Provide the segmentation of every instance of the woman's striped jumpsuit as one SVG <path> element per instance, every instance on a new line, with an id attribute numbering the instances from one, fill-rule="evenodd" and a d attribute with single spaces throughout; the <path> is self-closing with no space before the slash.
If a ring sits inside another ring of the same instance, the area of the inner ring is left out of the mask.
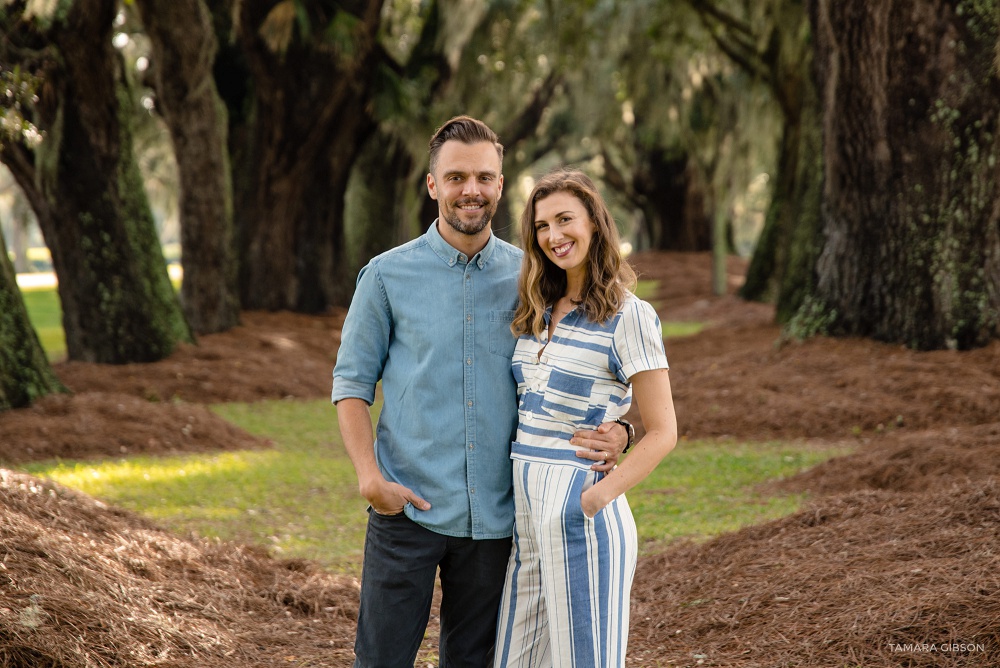
<path id="1" fill-rule="evenodd" d="M 514 541 L 500 613 L 495 668 L 624 667 L 629 621 L 629 597 L 637 556 L 637 539 L 634 521 L 623 494 L 592 518 L 584 516 L 579 495 L 604 475 L 590 470 L 591 461 L 578 458 L 569 439 L 577 429 L 596 426 L 624 415 L 631 404 L 630 376 L 645 370 L 667 368 L 659 320 L 650 305 L 631 295 L 619 313 L 605 324 L 592 323 L 578 308 L 560 320 L 550 341 L 523 335 L 517 343 L 511 367 L 518 385 L 519 421 L 516 440 L 512 444 L 515 505 Z"/>

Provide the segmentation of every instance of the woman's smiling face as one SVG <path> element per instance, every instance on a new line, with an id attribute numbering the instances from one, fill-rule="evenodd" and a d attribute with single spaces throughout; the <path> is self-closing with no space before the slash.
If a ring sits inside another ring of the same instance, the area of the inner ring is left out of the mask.
<path id="1" fill-rule="evenodd" d="M 587 270 L 590 247 L 596 228 L 583 203 L 574 195 L 566 191 L 558 191 L 538 200 L 535 204 L 534 228 L 537 242 L 542 251 L 551 262 L 568 273 L 584 276 Z"/>

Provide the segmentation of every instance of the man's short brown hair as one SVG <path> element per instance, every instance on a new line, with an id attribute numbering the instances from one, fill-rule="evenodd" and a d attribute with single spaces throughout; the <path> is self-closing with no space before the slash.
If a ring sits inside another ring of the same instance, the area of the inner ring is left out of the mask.
<path id="1" fill-rule="evenodd" d="M 429 143 L 429 170 L 433 174 L 441 147 L 446 141 L 455 140 L 467 144 L 473 144 L 481 142 L 491 143 L 495 146 L 502 167 L 504 148 L 495 132 L 483 122 L 465 115 L 452 118 L 436 130 Z"/>

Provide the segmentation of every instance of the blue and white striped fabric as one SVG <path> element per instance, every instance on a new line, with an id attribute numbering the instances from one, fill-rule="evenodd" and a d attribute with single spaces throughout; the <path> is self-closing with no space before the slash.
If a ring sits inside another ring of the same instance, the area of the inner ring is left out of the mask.
<path id="1" fill-rule="evenodd" d="M 658 318 L 650 305 L 632 296 L 615 317 L 603 325 L 591 322 L 576 309 L 560 321 L 550 342 L 526 336 L 519 338 L 511 366 L 518 385 L 519 419 L 517 439 L 512 445 L 515 511 L 514 541 L 500 613 L 494 668 L 620 668 L 624 666 L 629 622 L 629 598 L 637 557 L 637 532 L 625 495 L 618 497 L 592 519 L 583 514 L 579 496 L 604 475 L 588 469 L 593 462 L 577 458 L 569 439 L 578 428 L 593 427 L 626 414 L 632 400 L 628 378 L 641 371 L 667 367 Z"/>
<path id="2" fill-rule="evenodd" d="M 500 610 L 494 668 L 619 668 L 625 665 L 629 619 L 629 597 L 637 559 L 637 532 L 625 495 L 620 496 L 591 519 L 582 513 L 580 494 L 604 474 L 574 467 L 514 460 L 515 538 Z"/>
<path id="3" fill-rule="evenodd" d="M 602 423 L 624 416 L 631 404 L 631 388 L 627 379 L 640 371 L 668 368 L 659 321 L 654 308 L 631 294 L 620 311 L 605 324 L 593 323 L 578 309 L 574 309 L 559 322 L 551 341 L 523 335 L 518 341 L 512 360 L 512 371 L 517 384 L 519 421 L 516 439 L 512 446 L 512 458 L 574 465 L 587 470 L 594 462 L 577 458 L 569 439 L 577 429 L 596 428 Z"/>

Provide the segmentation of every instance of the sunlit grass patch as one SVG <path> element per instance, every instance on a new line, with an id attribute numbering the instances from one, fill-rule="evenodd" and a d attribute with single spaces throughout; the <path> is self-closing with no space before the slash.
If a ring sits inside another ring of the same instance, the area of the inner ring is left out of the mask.
<path id="1" fill-rule="evenodd" d="M 705 328 L 705 323 L 699 322 L 677 322 L 667 321 L 661 323 L 661 329 L 663 338 L 667 339 L 674 338 L 678 338 L 695 335 L 701 332 Z"/>

